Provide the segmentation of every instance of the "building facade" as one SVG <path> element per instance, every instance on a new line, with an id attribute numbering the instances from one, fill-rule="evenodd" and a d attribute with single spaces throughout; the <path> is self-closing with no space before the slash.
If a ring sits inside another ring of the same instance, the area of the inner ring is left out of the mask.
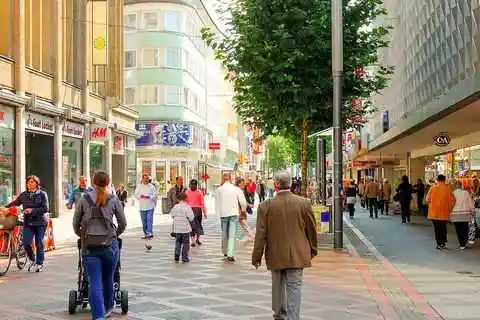
<path id="1" fill-rule="evenodd" d="M 128 160 L 134 160 L 137 112 L 121 103 L 123 96 L 123 31 L 116 26 L 121 25 L 123 16 L 123 1 L 54 0 L 50 1 L 24 0 L 7 0 L 0 10 L 0 133 L 1 137 L 0 152 L 1 156 L 0 167 L 0 204 L 4 204 L 25 189 L 25 178 L 29 175 L 38 175 L 50 198 L 50 210 L 54 217 L 62 212 L 67 185 L 72 182 L 76 184 L 81 175 L 90 176 L 95 169 L 103 169 L 110 173 L 115 184 L 128 182 L 128 168 L 137 169 Z"/>
<path id="2" fill-rule="evenodd" d="M 231 122 L 230 131 L 236 129 L 237 118 L 232 120 L 232 91 L 224 81 L 224 74 L 219 62 L 215 60 L 212 50 L 205 45 L 200 33 L 201 27 L 209 27 L 218 30 L 213 20 L 201 1 L 125 0 L 125 103 L 139 112 L 137 128 L 142 136 L 137 141 L 138 171 L 149 174 L 158 182 L 160 193 L 164 194 L 176 177 L 181 176 L 187 180 L 191 178 L 200 178 L 210 172 L 208 176 L 216 176 L 216 172 L 223 169 L 225 158 L 232 167 L 238 156 L 238 140 L 235 132 L 229 136 L 227 131 Z M 209 151 L 209 142 L 220 142 L 220 150 Z"/>
<path id="3" fill-rule="evenodd" d="M 389 178 L 396 183 L 401 175 L 408 175 L 412 180 L 431 178 L 440 173 L 445 174 L 450 178 L 478 176 L 480 168 L 480 129 L 478 125 L 480 118 L 480 5 L 478 1 L 422 0 L 418 1 L 398 0 L 384 1 L 390 14 L 381 21 L 394 27 L 390 36 L 391 46 L 381 51 L 381 58 L 385 63 L 395 66 L 396 70 L 389 87 L 374 97 L 374 102 L 378 109 L 362 132 L 361 143 L 369 151 L 363 150 L 356 158 L 363 173 Z"/>

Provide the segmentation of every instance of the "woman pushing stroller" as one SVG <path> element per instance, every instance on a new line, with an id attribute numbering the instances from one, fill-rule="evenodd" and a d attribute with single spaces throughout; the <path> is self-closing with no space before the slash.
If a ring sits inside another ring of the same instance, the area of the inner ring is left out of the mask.
<path id="1" fill-rule="evenodd" d="M 105 171 L 98 171 L 94 173 L 92 182 L 94 190 L 85 194 L 80 200 L 75 208 L 75 213 L 73 219 L 73 227 L 75 232 L 81 239 L 81 250 L 83 266 L 89 280 L 89 301 L 92 312 L 92 320 L 104 319 L 110 315 L 113 310 L 115 302 L 114 298 L 114 274 L 119 258 L 119 251 L 118 236 L 123 233 L 126 227 L 126 220 L 122 204 L 118 198 L 109 195 L 107 188 L 110 184 L 110 177 Z M 112 222 L 115 215 L 118 227 Z"/>

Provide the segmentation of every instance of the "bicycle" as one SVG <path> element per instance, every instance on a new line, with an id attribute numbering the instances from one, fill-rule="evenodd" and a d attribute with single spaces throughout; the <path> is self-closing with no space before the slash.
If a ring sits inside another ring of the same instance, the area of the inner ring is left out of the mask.
<path id="1" fill-rule="evenodd" d="M 12 229 L 6 230 L 0 229 L 0 237 L 3 241 L 3 246 L 0 248 L 0 277 L 5 276 L 8 272 L 12 262 L 12 260 L 16 259 L 16 265 L 19 270 L 23 269 L 27 263 L 28 257 L 23 245 L 23 231 L 22 229 L 23 225 L 23 221 L 17 221 L 17 226 Z M 1 251 L 5 251 L 7 252 L 1 252 Z"/>

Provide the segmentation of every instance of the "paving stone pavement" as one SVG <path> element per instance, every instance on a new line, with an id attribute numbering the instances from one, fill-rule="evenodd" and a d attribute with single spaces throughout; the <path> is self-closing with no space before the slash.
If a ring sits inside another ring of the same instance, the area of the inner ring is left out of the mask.
<path id="1" fill-rule="evenodd" d="M 128 316 L 122 316 L 117 309 L 113 319 L 153 320 L 238 319 L 250 320 L 271 319 L 270 276 L 264 267 L 257 270 L 250 266 L 251 243 L 242 241 L 238 245 L 237 263 L 233 265 L 224 264 L 220 250 L 220 223 L 213 213 L 205 222 L 204 246 L 191 249 L 191 264 L 173 264 L 173 240 L 169 237 L 170 221 L 168 216 L 156 216 L 155 235 L 152 252 L 145 252 L 143 240 L 138 239 L 142 231 L 138 228 L 130 228 L 124 236 L 124 249 L 122 253 L 122 287 L 129 290 L 130 310 Z M 431 319 L 416 308 L 404 293 L 398 291 L 396 296 L 385 294 L 385 290 L 399 289 L 398 279 L 388 272 L 380 262 L 360 257 L 352 246 L 346 251 L 321 250 L 312 267 L 305 272 L 301 320 L 347 319 L 364 320 L 387 319 Z M 41 275 L 13 269 L 6 277 L 0 278 L 0 319 L 16 320 L 59 319 L 90 319 L 89 313 L 85 311 L 70 317 L 66 311 L 68 290 L 76 288 L 77 249 L 66 246 L 47 255 L 47 271 Z M 254 216 L 249 223 L 254 224 Z"/>
<path id="2" fill-rule="evenodd" d="M 432 224 L 423 217 L 412 217 L 412 224 L 401 224 L 401 216 L 380 216 L 378 220 L 369 220 L 367 211 L 358 207 L 355 217 L 352 223 L 376 248 L 392 265 L 406 279 L 412 283 L 418 293 L 446 320 L 467 320 L 480 319 L 480 308 L 477 303 L 480 299 L 480 295 L 478 279 L 480 278 L 480 244 L 478 240 L 471 250 L 459 251 L 455 250 L 458 244 L 453 226 L 448 225 L 448 246 L 452 249 L 444 251 L 435 250 L 435 244 Z"/>

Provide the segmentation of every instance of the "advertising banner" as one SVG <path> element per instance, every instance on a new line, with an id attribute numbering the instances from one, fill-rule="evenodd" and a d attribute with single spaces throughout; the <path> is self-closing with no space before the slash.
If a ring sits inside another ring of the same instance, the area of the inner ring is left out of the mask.
<path id="1" fill-rule="evenodd" d="M 141 135 L 141 137 L 137 139 L 136 146 L 153 146 L 155 145 L 185 147 L 191 146 L 193 142 L 193 125 L 185 123 L 141 123 L 136 125 L 136 129 Z"/>

